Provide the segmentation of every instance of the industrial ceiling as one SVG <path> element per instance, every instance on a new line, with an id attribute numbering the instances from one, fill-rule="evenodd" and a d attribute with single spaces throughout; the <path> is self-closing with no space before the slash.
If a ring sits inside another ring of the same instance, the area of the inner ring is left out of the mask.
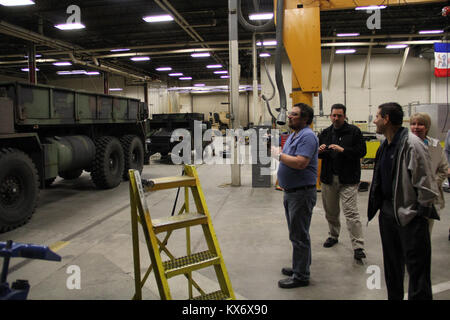
<path id="1" fill-rule="evenodd" d="M 168 77 L 169 73 L 179 73 L 192 78 L 191 82 L 216 79 L 227 82 L 205 66 L 212 64 L 223 64 L 223 70 L 227 70 L 228 58 L 228 0 L 100 0 L 79 1 L 69 0 L 35 0 L 35 5 L 8 7 L 0 5 L 0 74 L 4 75 L 27 78 L 27 74 L 22 69 L 28 65 L 26 57 L 33 42 L 37 54 L 38 82 L 42 83 L 65 76 L 57 74 L 58 71 L 79 70 L 96 71 L 115 73 L 139 81 L 166 81 L 173 84 L 180 84 L 179 77 Z M 365 11 L 357 11 L 353 9 L 330 11 L 321 11 L 321 27 L 322 45 L 345 41 L 358 42 L 369 42 L 372 36 L 378 53 L 383 53 L 385 41 L 443 40 L 448 33 L 448 18 L 440 14 L 447 1 L 435 1 L 423 4 L 391 6 L 381 10 L 380 29 L 369 30 L 366 23 L 370 15 Z M 251 78 L 251 46 L 252 34 L 239 26 L 239 60 L 241 67 L 241 78 Z M 273 0 L 242 0 L 242 11 L 245 18 L 252 12 L 273 12 Z M 63 31 L 58 29 L 54 25 L 65 23 L 73 12 L 66 13 L 70 5 L 77 5 L 80 9 L 80 21 L 85 25 L 84 29 Z M 146 23 L 143 16 L 169 14 L 176 20 L 157 23 Z M 415 54 L 432 52 L 432 44 L 413 44 L 409 45 Z M 256 35 L 259 40 L 275 39 L 275 29 Z M 445 32 L 439 35 L 418 35 L 418 30 L 439 29 Z M 361 34 L 357 37 L 343 39 L 334 37 L 338 33 L 356 33 Z M 194 52 L 210 51 L 211 57 L 194 58 L 190 55 Z M 129 59 L 136 56 L 149 56 L 150 60 L 138 62 Z M 55 61 L 72 61 L 72 66 L 54 66 Z M 171 71 L 157 71 L 156 67 L 171 66 Z M 362 45 L 356 54 L 365 54 Z M 113 49 L 131 49 L 127 51 L 112 52 Z M 266 51 L 273 52 L 274 47 L 267 47 Z"/>

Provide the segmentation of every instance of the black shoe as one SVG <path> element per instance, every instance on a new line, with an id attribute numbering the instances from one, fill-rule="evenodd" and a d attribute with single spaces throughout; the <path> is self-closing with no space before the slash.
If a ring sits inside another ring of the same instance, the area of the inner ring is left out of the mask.
<path id="1" fill-rule="evenodd" d="M 363 249 L 361 248 L 357 249 L 355 249 L 354 252 L 354 258 L 357 260 L 361 260 L 362 258 L 366 258 L 366 256 Z"/>
<path id="2" fill-rule="evenodd" d="M 293 271 L 292 268 L 287 267 L 283 267 L 285 268 L 282 268 L 281 272 L 282 274 L 287 276 L 291 276 L 293 275 Z"/>
<path id="3" fill-rule="evenodd" d="M 299 280 L 291 277 L 289 278 L 283 279 L 278 282 L 278 286 L 281 288 L 289 288 L 304 287 L 309 285 L 309 280 Z"/>
<path id="4" fill-rule="evenodd" d="M 323 247 L 328 248 L 332 247 L 333 246 L 337 243 L 338 243 L 338 240 L 330 237 L 324 242 Z"/>

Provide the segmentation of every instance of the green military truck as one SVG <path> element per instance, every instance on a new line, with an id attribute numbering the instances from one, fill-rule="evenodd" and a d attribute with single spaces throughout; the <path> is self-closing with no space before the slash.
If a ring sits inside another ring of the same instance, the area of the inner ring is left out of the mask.
<path id="1" fill-rule="evenodd" d="M 92 180 L 98 188 L 106 189 L 118 186 L 122 180 L 127 178 L 127 172 L 129 168 L 142 171 L 146 152 L 145 142 L 147 127 L 148 110 L 146 105 L 137 99 L 107 95 L 41 85 L 15 82 L 11 83 L 0 83 L 0 232 L 5 232 L 26 223 L 31 217 L 36 207 L 40 188 L 49 187 L 58 176 L 64 179 L 76 179 L 81 175 L 83 170 L 90 172 Z"/>

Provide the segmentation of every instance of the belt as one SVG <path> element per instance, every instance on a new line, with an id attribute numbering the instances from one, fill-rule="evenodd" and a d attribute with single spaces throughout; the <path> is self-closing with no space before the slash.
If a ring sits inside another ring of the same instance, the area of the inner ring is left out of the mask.
<path id="1" fill-rule="evenodd" d="M 305 185 L 307 186 L 302 186 L 290 189 L 284 189 L 284 192 L 289 193 L 295 192 L 301 190 L 306 190 L 314 188 L 316 188 L 316 185 Z"/>

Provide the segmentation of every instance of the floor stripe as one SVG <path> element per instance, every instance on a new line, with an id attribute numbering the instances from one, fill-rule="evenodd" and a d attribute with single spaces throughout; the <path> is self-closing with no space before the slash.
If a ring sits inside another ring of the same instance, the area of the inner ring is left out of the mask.
<path id="1" fill-rule="evenodd" d="M 58 241 L 48 247 L 53 251 L 56 252 L 59 250 L 60 250 L 66 246 L 71 242 L 69 241 Z"/>

